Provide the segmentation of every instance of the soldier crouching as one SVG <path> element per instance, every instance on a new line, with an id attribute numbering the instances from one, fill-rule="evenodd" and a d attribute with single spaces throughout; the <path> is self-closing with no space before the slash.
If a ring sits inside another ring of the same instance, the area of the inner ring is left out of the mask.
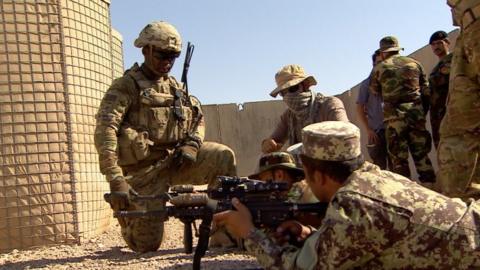
<path id="1" fill-rule="evenodd" d="M 137 63 L 125 72 L 124 76 L 114 81 L 103 98 L 96 118 L 95 143 L 99 156 L 100 169 L 109 182 L 111 193 L 111 206 L 114 211 L 125 210 L 162 210 L 166 202 L 132 202 L 129 198 L 132 193 L 147 195 L 161 194 L 168 191 L 169 186 L 179 184 L 207 184 L 211 186 L 218 175 L 236 176 L 236 163 L 233 151 L 225 145 L 211 142 L 204 142 L 205 127 L 200 102 L 194 97 L 189 95 L 169 72 L 181 51 L 181 39 L 179 33 L 171 24 L 164 22 L 152 22 L 142 30 L 134 45 L 142 50 L 145 61 L 140 67 Z M 119 218 L 123 237 L 131 249 L 138 252 L 156 251 L 163 240 L 163 221 L 157 217 L 143 217 L 141 218 Z"/>

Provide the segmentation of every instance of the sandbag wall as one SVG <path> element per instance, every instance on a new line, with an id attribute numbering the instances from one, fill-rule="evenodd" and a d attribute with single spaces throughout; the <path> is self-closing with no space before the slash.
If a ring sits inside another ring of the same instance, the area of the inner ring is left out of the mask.
<path id="1" fill-rule="evenodd" d="M 83 239 L 102 232 L 109 224 L 111 212 L 101 198 L 109 188 L 98 168 L 98 159 L 93 142 L 96 114 L 101 98 L 113 79 L 121 74 L 123 69 L 121 36 L 110 28 L 109 1 L 81 0 L 5 0 L 0 2 L 0 177 L 0 251 L 5 251 L 41 245 L 79 242 Z"/>

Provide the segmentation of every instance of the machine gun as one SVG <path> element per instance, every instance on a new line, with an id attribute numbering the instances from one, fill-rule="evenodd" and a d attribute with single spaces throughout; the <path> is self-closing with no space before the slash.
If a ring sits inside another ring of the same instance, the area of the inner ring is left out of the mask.
<path id="1" fill-rule="evenodd" d="M 275 182 L 266 182 L 236 177 L 219 176 L 218 181 L 218 187 L 210 190 L 194 192 L 193 186 L 173 186 L 171 192 L 159 195 L 147 196 L 136 195 L 132 201 L 151 200 L 167 200 L 172 205 L 167 205 L 164 210 L 139 210 L 114 212 L 114 217 L 139 217 L 154 216 L 166 221 L 170 217 L 175 217 L 184 223 L 184 245 L 186 253 L 192 253 L 192 223 L 196 220 L 201 220 L 198 242 L 193 259 L 193 270 L 200 269 L 201 258 L 205 255 L 208 245 L 213 214 L 227 210 L 235 210 L 230 200 L 234 197 L 238 198 L 251 212 L 253 222 L 256 227 L 273 228 L 279 225 L 286 220 L 293 219 L 300 213 L 311 213 L 321 217 L 325 215 L 328 203 L 322 203 L 300 204 L 288 202 L 285 194 L 288 188 L 287 183 Z M 103 196 L 108 203 L 109 193 Z"/>

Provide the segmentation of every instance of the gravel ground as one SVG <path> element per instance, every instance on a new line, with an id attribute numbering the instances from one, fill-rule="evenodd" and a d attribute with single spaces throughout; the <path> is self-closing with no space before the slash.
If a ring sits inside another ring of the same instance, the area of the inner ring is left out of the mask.
<path id="1" fill-rule="evenodd" d="M 136 269 L 140 270 L 153 269 L 191 269 L 193 255 L 183 253 L 182 237 L 183 233 L 183 225 L 179 221 L 172 219 L 166 223 L 166 232 L 165 239 L 159 251 L 140 254 L 134 253 L 127 247 L 120 234 L 120 228 L 116 221 L 107 232 L 80 245 L 66 245 L 43 247 L 26 250 L 14 250 L 8 253 L 0 254 L 0 269 Z M 202 260 L 202 269 L 247 269 L 258 268 L 255 258 L 235 249 L 210 249 Z"/>

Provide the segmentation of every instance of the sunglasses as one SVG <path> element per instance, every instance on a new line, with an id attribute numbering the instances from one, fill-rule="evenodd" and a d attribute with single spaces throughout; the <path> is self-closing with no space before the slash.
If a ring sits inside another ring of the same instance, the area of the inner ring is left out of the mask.
<path id="1" fill-rule="evenodd" d="M 158 50 L 153 52 L 153 57 L 161 61 L 166 61 L 164 60 L 171 61 L 172 61 L 176 59 L 180 54 L 179 52 L 165 51 L 158 51 Z"/>
<path id="2" fill-rule="evenodd" d="M 286 89 L 279 93 L 282 98 L 285 94 L 290 93 L 295 93 L 299 91 L 300 89 L 300 84 L 298 84 L 293 86 L 292 86 Z"/>

